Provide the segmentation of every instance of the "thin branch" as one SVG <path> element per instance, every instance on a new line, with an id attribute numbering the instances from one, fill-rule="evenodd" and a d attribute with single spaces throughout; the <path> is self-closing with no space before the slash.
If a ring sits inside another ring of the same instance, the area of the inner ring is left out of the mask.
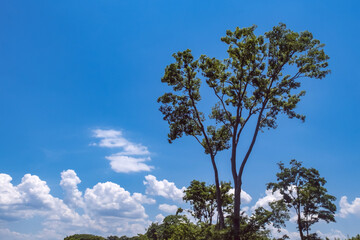
<path id="1" fill-rule="evenodd" d="M 252 110 L 253 106 L 249 109 L 249 113 L 248 116 L 244 122 L 241 126 L 241 128 L 240 128 L 238 133 L 237 134 L 236 141 L 238 144 L 240 137 L 240 136 L 243 130 L 246 125 L 246 124 L 250 118 L 253 114 Z"/>
<path id="2" fill-rule="evenodd" d="M 223 100 L 223 98 L 224 94 L 222 97 L 219 96 L 215 89 L 215 87 L 213 87 L 214 93 L 216 96 L 220 101 L 229 119 L 230 122 L 231 120 L 231 115 L 229 111 L 227 109 Z M 225 122 L 222 123 L 226 124 Z"/>

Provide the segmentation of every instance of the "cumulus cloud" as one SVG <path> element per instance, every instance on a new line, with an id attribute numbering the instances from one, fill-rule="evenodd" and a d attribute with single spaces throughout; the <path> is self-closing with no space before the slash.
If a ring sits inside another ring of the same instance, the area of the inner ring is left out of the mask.
<path id="1" fill-rule="evenodd" d="M 332 240 L 341 239 L 347 239 L 347 238 L 340 230 L 334 229 L 330 229 L 332 230 L 328 233 L 323 233 L 320 231 L 316 231 L 316 232 L 321 238 L 322 239 L 334 239 Z"/>
<path id="2" fill-rule="evenodd" d="M 266 190 L 265 192 L 265 196 L 261 198 L 259 198 L 257 202 L 255 204 L 251 209 L 254 210 L 260 207 L 262 207 L 268 209 L 269 209 L 269 203 L 275 201 L 279 200 L 283 197 L 282 196 L 279 191 L 275 191 L 273 194 L 272 190 Z"/>
<path id="3" fill-rule="evenodd" d="M 241 200 L 243 204 L 247 204 L 251 202 L 252 198 L 248 193 L 243 190 L 241 192 Z M 235 190 L 234 188 L 231 188 L 229 191 L 230 194 L 234 194 Z"/>
<path id="4" fill-rule="evenodd" d="M 171 182 L 165 179 L 160 181 L 156 179 L 156 177 L 152 175 L 149 175 L 145 176 L 145 181 L 143 181 L 143 182 L 146 187 L 146 194 L 158 196 L 161 196 L 165 198 L 174 200 L 175 201 L 182 201 L 182 199 L 184 195 L 184 190 L 186 190 L 186 188 L 184 187 L 180 189 L 176 187 L 175 183 Z"/>
<path id="5" fill-rule="evenodd" d="M 32 218 L 37 216 L 42 219 L 43 229 L 37 233 L 33 234 L 24 234 L 11 231 L 6 228 L 0 228 L 0 238 L 9 239 L 39 239 L 44 240 L 61 239 L 68 235 L 80 232 L 86 232 L 101 235 L 122 235 L 126 234 L 131 235 L 143 232 L 150 222 L 143 206 L 142 203 L 155 203 L 155 200 L 136 192 L 132 195 L 118 184 L 110 182 L 100 183 L 91 188 L 87 188 L 84 194 L 78 190 L 77 186 L 81 181 L 73 170 L 66 170 L 61 173 L 61 178 L 60 185 L 64 192 L 64 200 L 55 197 L 50 194 L 50 189 L 45 181 L 43 181 L 36 175 L 27 174 L 22 178 L 21 183 L 15 186 L 11 183 L 12 177 L 6 174 L 0 174 L 0 219 L 6 222 Z M 81 214 L 76 210 L 80 210 Z"/>
<path id="6" fill-rule="evenodd" d="M 76 213 L 69 208 L 62 200 L 54 197 L 50 194 L 50 190 L 45 181 L 40 180 L 39 176 L 28 174 L 24 175 L 19 185 L 15 186 L 11 183 L 12 178 L 6 174 L 0 174 L 0 215 L 2 219 L 11 220 L 27 219 L 36 215 L 51 216 L 52 219 L 67 219 L 75 217 Z M 51 212 L 51 215 L 48 213 Z"/>
<path id="7" fill-rule="evenodd" d="M 131 197 L 129 192 L 122 188 L 117 184 L 110 182 L 104 183 L 99 183 L 95 185 L 92 189 L 87 189 L 84 195 L 87 210 L 92 214 L 96 216 L 109 216 L 116 217 L 139 218 L 147 218 L 144 207 L 137 201 Z"/>
<path id="8" fill-rule="evenodd" d="M 60 185 L 64 191 L 65 192 L 65 196 L 64 201 L 67 205 L 73 208 L 80 207 L 84 207 L 84 203 L 82 197 L 82 193 L 78 190 L 77 185 L 81 183 L 81 181 L 78 177 L 74 170 L 68 169 L 70 170 L 63 171 L 61 174 L 61 178 Z"/>
<path id="9" fill-rule="evenodd" d="M 132 198 L 140 203 L 147 204 L 155 204 L 156 202 L 156 200 L 148 197 L 147 196 L 140 193 L 133 193 Z"/>
<path id="10" fill-rule="evenodd" d="M 167 213 L 171 214 L 175 214 L 178 208 L 176 205 L 162 204 L 159 205 L 159 210 L 160 210 Z"/>
<path id="11" fill-rule="evenodd" d="M 346 196 L 342 196 L 340 200 L 340 211 L 339 216 L 343 218 L 347 217 L 350 214 L 360 216 L 360 198 L 356 198 L 351 202 L 353 203 L 349 203 Z"/>
<path id="12" fill-rule="evenodd" d="M 288 229 L 280 228 L 281 229 L 276 228 L 271 224 L 267 226 L 266 229 L 269 230 L 272 236 L 272 237 L 277 238 L 275 239 L 281 238 L 285 235 L 287 235 L 290 239 L 295 240 L 300 240 L 300 237 L 299 232 L 291 231 L 286 230 Z"/>
<path id="13" fill-rule="evenodd" d="M 21 194 L 17 189 L 17 188 L 13 186 L 11 182 L 12 180 L 11 176 L 10 176 L 6 174 L 0 174 L 0 187 L 1 185 L 0 192 L 0 206 L 10 204 L 15 204 L 23 202 Z"/>
<path id="14" fill-rule="evenodd" d="M 93 131 L 95 138 L 100 138 L 100 142 L 91 144 L 91 145 L 96 146 L 108 148 L 120 148 L 122 151 L 105 157 L 110 161 L 110 165 L 112 169 L 116 172 L 127 173 L 131 172 L 150 171 L 153 169 L 153 166 L 148 165 L 144 162 L 152 159 L 149 157 L 150 153 L 147 148 L 141 144 L 136 144 L 124 138 L 122 132 L 111 129 L 109 130 L 97 129 Z"/>

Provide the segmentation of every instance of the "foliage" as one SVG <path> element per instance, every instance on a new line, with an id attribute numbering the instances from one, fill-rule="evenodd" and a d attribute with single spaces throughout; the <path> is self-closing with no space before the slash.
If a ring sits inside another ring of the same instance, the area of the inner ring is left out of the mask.
<path id="1" fill-rule="evenodd" d="M 100 237 L 102 236 L 97 236 L 89 234 L 76 234 L 64 238 L 64 240 L 147 240 L 149 239 L 145 236 L 141 234 L 140 234 L 137 236 L 132 237 L 122 236 L 121 237 L 115 236 L 109 236 L 106 238 Z"/>
<path id="2" fill-rule="evenodd" d="M 152 223 L 149 227 L 145 235 L 148 239 L 155 240 L 170 239 L 175 240 L 179 239 L 190 240 L 196 240 L 197 232 L 198 228 L 195 224 L 191 223 L 187 217 L 183 215 L 170 215 L 165 217 L 162 224 Z"/>
<path id="3" fill-rule="evenodd" d="M 185 215 L 178 215 L 184 211 L 180 208 L 176 215 L 167 216 L 162 223 L 152 223 L 147 230 L 145 235 L 150 239 L 158 240 L 169 239 L 190 239 L 203 240 L 214 239 L 218 240 L 225 239 L 223 240 L 232 239 L 233 234 L 231 226 L 232 218 L 231 212 L 232 204 L 232 193 L 230 195 L 231 183 L 222 183 L 221 188 L 222 192 L 223 202 L 227 204 L 224 211 L 229 213 L 224 229 L 218 229 L 216 225 L 212 223 L 209 216 L 212 216 L 215 202 L 215 190 L 214 185 L 208 185 L 204 182 L 193 180 L 185 192 L 184 200 L 189 202 L 192 209 L 191 214 L 198 220 L 196 224 L 192 223 Z M 269 239 L 269 231 L 265 229 L 270 224 L 279 229 L 289 217 L 287 207 L 278 203 L 270 203 L 271 210 L 267 210 L 263 208 L 259 208 L 255 210 L 252 216 L 248 216 L 243 213 L 241 219 L 240 229 L 241 239 L 256 240 L 260 240 Z"/>
<path id="4" fill-rule="evenodd" d="M 64 238 L 64 240 L 106 240 L 106 239 L 102 237 L 89 234 L 74 234 L 76 235 L 72 235 Z"/>
<path id="5" fill-rule="evenodd" d="M 107 239 L 105 240 L 147 240 L 147 238 L 142 236 L 142 235 L 132 237 L 128 237 L 124 235 L 124 236 L 119 237 L 115 236 L 111 236 L 107 237 Z"/>
<path id="6" fill-rule="evenodd" d="M 328 222 L 335 222 L 335 215 L 336 207 L 333 202 L 337 199 L 334 196 L 327 194 L 327 189 L 324 187 L 326 180 L 320 176 L 319 172 L 315 169 L 302 167 L 301 162 L 294 160 L 290 160 L 290 168 L 286 168 L 283 163 L 279 163 L 280 172 L 276 174 L 277 178 L 277 182 L 268 184 L 266 187 L 274 192 L 279 191 L 283 198 L 277 202 L 285 205 L 289 208 L 291 208 L 295 210 L 298 219 L 297 222 L 301 239 L 319 239 L 316 234 L 310 234 L 311 226 L 321 220 Z"/>
<path id="7" fill-rule="evenodd" d="M 307 31 L 299 33 L 287 29 L 285 24 L 280 24 L 262 36 L 255 36 L 255 26 L 246 28 L 236 28 L 234 32 L 228 30 L 221 40 L 228 45 L 228 58 L 223 60 L 208 57 L 203 55 L 196 61 L 189 50 L 173 54 L 175 62 L 166 67 L 164 77 L 160 80 L 172 87 L 172 92 L 166 93 L 157 100 L 162 103 L 160 110 L 168 123 L 170 131 L 167 137 L 170 143 L 183 135 L 192 136 L 203 146 L 205 153 L 210 155 L 216 179 L 217 193 L 220 192 L 215 157 L 218 152 L 231 147 L 231 156 L 230 163 L 235 187 L 233 227 L 236 240 L 239 230 L 242 177 L 244 169 L 257 139 L 258 131 L 277 127 L 277 116 L 281 113 L 289 117 L 304 120 L 305 116 L 297 113 L 295 109 L 305 91 L 298 90 L 301 86 L 300 79 L 304 77 L 322 79 L 329 73 L 327 69 L 329 57 L 325 53 L 319 40 L 314 39 L 312 34 Z M 211 114 L 206 118 L 205 114 L 199 109 L 201 78 L 206 82 L 207 86 L 214 94 L 217 101 L 211 110 Z M 249 146 L 245 152 L 240 165 L 237 165 L 237 148 L 245 126 L 253 127 L 253 134 Z M 220 194 L 218 194 L 217 203 L 221 204 Z M 248 124 L 254 118 L 254 124 Z"/>
<path id="8" fill-rule="evenodd" d="M 289 219 L 288 209 L 282 204 L 281 204 L 275 202 L 270 204 L 271 211 L 261 207 L 257 208 L 251 216 L 247 216 L 243 211 L 240 219 L 240 239 L 245 240 L 270 239 L 270 232 L 267 227 L 271 225 L 279 230 L 283 226 L 285 226 L 285 221 Z"/>
<path id="9" fill-rule="evenodd" d="M 349 238 L 349 240 L 360 240 L 360 234 L 358 234 L 354 237 Z"/>
<path id="10" fill-rule="evenodd" d="M 216 193 L 217 209 L 219 216 L 220 228 L 224 227 L 224 218 L 221 206 L 222 206 L 220 194 L 220 183 L 215 158 L 218 152 L 229 148 L 228 140 L 230 135 L 227 127 L 223 127 L 217 130 L 215 126 L 205 126 L 205 115 L 199 110 L 197 105 L 201 99 L 200 94 L 200 88 L 201 80 L 195 76 L 199 68 L 199 62 L 194 60 L 190 50 L 173 54 L 176 62 L 166 67 L 164 76 L 161 81 L 173 87 L 173 92 L 166 93 L 162 96 L 158 98 L 158 102 L 162 103 L 160 109 L 169 125 L 170 131 L 168 135 L 168 140 L 170 144 L 176 139 L 184 135 L 193 136 L 204 149 L 205 153 L 210 155 L 211 162 L 213 167 L 215 177 Z"/>
<path id="11" fill-rule="evenodd" d="M 195 219 L 206 224 L 211 225 L 213 221 L 213 217 L 215 213 L 216 206 L 216 189 L 214 185 L 206 185 L 205 182 L 201 182 L 196 180 L 193 180 L 188 188 L 184 191 L 185 195 L 184 194 L 183 200 L 190 203 L 192 210 L 189 211 Z M 232 196 L 229 192 L 231 188 L 231 184 L 229 183 L 222 182 L 220 187 L 222 206 L 221 206 L 225 212 L 230 213 L 231 210 Z"/>

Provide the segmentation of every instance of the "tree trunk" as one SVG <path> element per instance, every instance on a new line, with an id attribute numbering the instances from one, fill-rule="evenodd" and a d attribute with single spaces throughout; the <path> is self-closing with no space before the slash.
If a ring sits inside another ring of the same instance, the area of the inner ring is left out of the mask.
<path id="1" fill-rule="evenodd" d="M 214 171 L 215 178 L 216 192 L 216 197 L 217 207 L 219 222 L 219 228 L 220 230 L 224 228 L 225 226 L 224 217 L 222 209 L 222 203 L 220 186 L 218 174 L 218 172 L 214 157 L 212 155 L 211 159 Z"/>
<path id="2" fill-rule="evenodd" d="M 236 137 L 237 127 L 236 125 L 233 132 L 232 143 L 231 164 L 231 168 L 232 172 L 235 191 L 234 192 L 234 202 L 233 223 L 233 239 L 236 240 L 240 240 L 240 215 L 241 195 L 240 197 L 241 191 L 241 182 L 238 181 L 238 177 L 236 167 L 236 153 L 237 148 Z"/>
<path id="3" fill-rule="evenodd" d="M 235 180 L 235 186 L 234 203 L 234 207 L 233 224 L 233 228 L 234 240 L 240 240 L 240 215 L 241 197 L 241 180 L 239 183 L 238 178 L 236 182 Z"/>
<path id="4" fill-rule="evenodd" d="M 235 144 L 235 140 L 233 136 L 233 146 L 231 160 L 233 177 L 235 184 L 234 208 L 233 231 L 234 229 L 234 240 L 240 240 L 240 215 L 241 195 L 242 177 L 245 166 L 247 162 L 252 151 L 254 145 L 256 141 L 258 133 L 261 120 L 262 114 L 266 105 L 267 101 L 265 101 L 261 109 L 257 120 L 257 124 L 254 133 L 251 143 L 241 164 L 238 174 L 236 172 L 236 150 L 237 144 Z M 237 131 L 237 128 L 234 129 Z"/>
<path id="5" fill-rule="evenodd" d="M 298 219 L 297 224 L 298 222 L 298 227 L 300 235 L 301 240 L 305 240 L 303 233 L 303 229 L 300 217 L 300 213 L 298 213 Z"/>

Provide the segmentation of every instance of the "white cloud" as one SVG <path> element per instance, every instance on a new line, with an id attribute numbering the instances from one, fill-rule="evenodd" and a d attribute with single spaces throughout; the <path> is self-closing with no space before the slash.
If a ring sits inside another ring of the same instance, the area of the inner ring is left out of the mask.
<path id="1" fill-rule="evenodd" d="M 12 185 L 11 183 L 12 179 L 11 176 L 10 176 L 6 174 L 0 174 L 0 207 L 1 205 L 14 204 L 21 203 L 22 201 L 22 197 L 20 193 L 17 189 L 17 188 Z"/>
<path id="2" fill-rule="evenodd" d="M 137 158 L 116 154 L 112 154 L 114 155 L 108 156 L 107 155 L 106 159 L 110 160 L 110 164 L 112 169 L 116 172 L 128 173 L 131 172 L 149 171 L 154 168 L 153 167 L 146 164 L 143 162 L 150 160 L 150 158 Z"/>
<path id="3" fill-rule="evenodd" d="M 129 192 L 122 188 L 117 184 L 110 182 L 104 183 L 99 183 L 95 185 L 92 189 L 87 189 L 84 195 L 87 210 L 92 214 L 96 216 L 109 216 L 116 217 L 139 218 L 147 218 L 144 207 L 137 201 L 131 197 Z"/>
<path id="4" fill-rule="evenodd" d="M 332 240 L 341 239 L 347 239 L 347 238 L 340 230 L 332 229 L 331 230 L 329 233 L 323 233 L 320 231 L 316 231 L 316 233 L 322 238 L 320 239 L 324 239 L 327 238 Z"/>
<path id="5" fill-rule="evenodd" d="M 356 198 L 351 202 L 353 203 L 349 203 L 346 196 L 342 196 L 340 200 L 340 214 L 339 212 L 340 217 L 344 218 L 351 214 L 355 215 L 360 216 L 360 198 Z"/>
<path id="6" fill-rule="evenodd" d="M 148 198 L 147 196 L 140 193 L 133 193 L 132 198 L 140 203 L 147 204 L 155 204 L 156 202 L 156 200 L 152 198 Z"/>
<path id="7" fill-rule="evenodd" d="M 178 208 L 176 205 L 162 204 L 159 205 L 159 210 L 160 210 L 167 213 L 171 214 L 175 214 Z"/>
<path id="8" fill-rule="evenodd" d="M 121 131 L 97 129 L 93 131 L 96 138 L 100 138 L 100 142 L 91 144 L 91 145 L 103 147 L 108 148 L 120 148 L 123 150 L 119 152 L 106 157 L 106 159 L 110 160 L 110 164 L 112 169 L 117 172 L 127 173 L 132 172 L 146 171 L 150 171 L 154 168 L 143 162 L 151 160 L 150 156 L 149 158 L 150 153 L 147 148 L 141 144 L 136 144 L 131 142 L 124 138 Z M 143 157 L 137 157 L 141 155 Z"/>
<path id="9" fill-rule="evenodd" d="M 175 201 L 182 201 L 182 199 L 184 195 L 184 190 L 186 190 L 186 188 L 184 187 L 180 189 L 176 187 L 175 183 L 167 181 L 166 179 L 159 181 L 157 180 L 155 176 L 151 175 L 147 175 L 146 177 L 145 175 L 145 181 L 143 181 L 143 182 L 146 187 L 146 194 L 158 196 L 161 196 L 165 198 L 174 200 Z"/>
<path id="10" fill-rule="evenodd" d="M 22 219 L 30 219 L 36 216 L 42 220 L 43 229 L 37 233 L 31 234 L 24 234 L 11 231 L 9 229 L 0 227 L 0 239 L 7 239 L 11 240 L 24 239 L 54 240 L 63 238 L 67 235 L 83 232 L 105 236 L 112 235 L 132 235 L 144 232 L 150 222 L 141 203 L 153 203 L 156 201 L 139 193 L 131 194 L 117 184 L 110 182 L 96 184 L 93 188 L 86 189 L 85 194 L 78 190 L 76 185 L 81 182 L 74 170 L 66 170 L 61 173 L 61 180 L 60 184 L 64 191 L 66 201 L 55 197 L 50 194 L 50 189 L 45 182 L 35 175 L 27 174 L 23 177 L 20 184 L 15 186 L 11 183 L 12 177 L 6 174 L 0 174 L 0 218 L 3 222 L 14 221 Z M 75 210 L 81 210 L 80 214 Z"/>
<path id="11" fill-rule="evenodd" d="M 269 209 L 269 203 L 275 201 L 279 200 L 283 197 L 282 196 L 279 191 L 275 191 L 273 194 L 272 190 L 266 190 L 265 192 L 265 196 L 261 198 L 259 198 L 257 202 L 255 204 L 251 209 L 254 210 L 260 207 L 265 207 L 263 208 Z"/>
<path id="12" fill-rule="evenodd" d="M 78 190 L 77 185 L 81 183 L 81 181 L 76 174 L 74 170 L 68 169 L 70 170 L 63 171 L 61 174 L 61 180 L 60 185 L 64 191 L 65 192 L 65 196 L 64 201 L 67 205 L 73 208 L 80 207 L 84 207 L 84 203 L 82 197 L 82 193 Z"/>
<path id="13" fill-rule="evenodd" d="M 299 232 L 293 232 L 286 230 L 288 229 L 281 228 L 279 229 L 275 228 L 272 224 L 267 226 L 267 229 L 270 230 L 272 237 L 279 238 L 283 237 L 283 235 L 287 235 L 290 239 L 295 240 L 300 240 L 300 237 Z"/>
<path id="14" fill-rule="evenodd" d="M 247 204 L 251 202 L 252 198 L 248 193 L 243 190 L 241 192 L 241 200 L 243 204 Z M 231 188 L 229 191 L 230 194 L 234 194 L 235 190 L 234 188 Z"/>
<path id="15" fill-rule="evenodd" d="M 123 150 L 120 154 L 127 155 L 149 155 L 150 153 L 146 147 L 140 144 L 135 144 L 129 141 L 122 136 L 123 135 L 121 131 L 111 130 L 105 130 L 97 129 L 95 130 L 94 131 L 94 137 L 99 138 L 101 139 L 99 143 L 94 145 L 97 145 L 101 147 L 112 148 L 123 148 Z"/>
<path id="16" fill-rule="evenodd" d="M 12 178 L 6 174 L 0 174 L 0 187 L 1 191 L 0 210 L 0 218 L 7 220 L 15 220 L 31 218 L 36 215 L 40 215 L 55 219 L 67 219 L 75 217 L 76 213 L 66 206 L 62 200 L 54 197 L 50 194 L 50 190 L 45 181 L 40 180 L 39 176 L 28 174 L 24 175 L 19 185 L 13 186 L 11 182 Z"/>
<path id="17" fill-rule="evenodd" d="M 2 239 L 13 240 L 18 240 L 31 239 L 30 235 L 28 234 L 23 234 L 16 232 L 10 230 L 6 228 L 2 229 L 0 229 L 0 236 Z"/>

